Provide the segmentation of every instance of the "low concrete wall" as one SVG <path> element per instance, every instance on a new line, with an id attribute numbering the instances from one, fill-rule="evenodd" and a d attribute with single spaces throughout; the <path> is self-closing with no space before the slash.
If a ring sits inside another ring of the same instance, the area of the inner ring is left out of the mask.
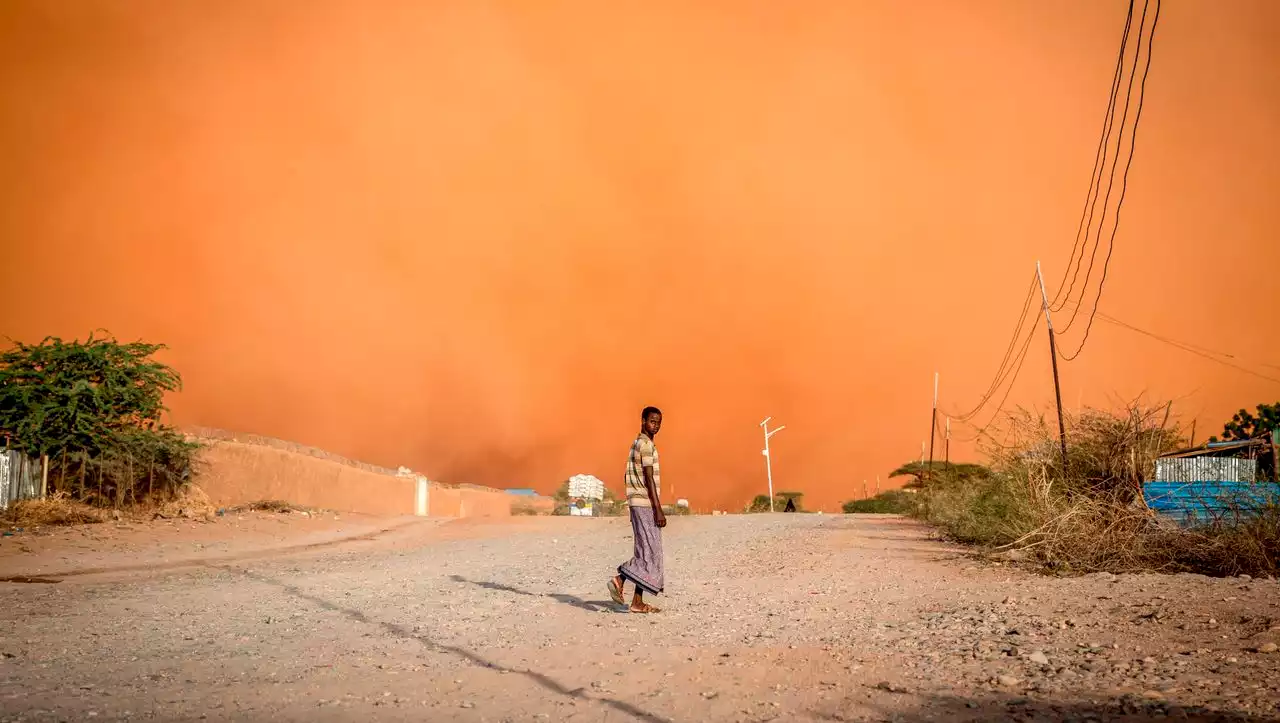
<path id="1" fill-rule="evenodd" d="M 195 482 L 217 507 L 227 507 L 265 500 L 280 500 L 304 506 L 348 512 L 395 516 L 418 514 L 418 479 L 380 472 L 369 466 L 330 460 L 276 446 L 205 438 Z M 512 496 L 498 490 L 468 486 L 458 487 L 433 483 L 428 484 L 426 514 L 435 517 L 510 517 Z"/>

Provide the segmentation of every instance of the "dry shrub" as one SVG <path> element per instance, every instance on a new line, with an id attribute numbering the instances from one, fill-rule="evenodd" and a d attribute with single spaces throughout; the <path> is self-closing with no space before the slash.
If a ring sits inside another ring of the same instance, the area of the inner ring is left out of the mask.
<path id="1" fill-rule="evenodd" d="M 915 514 L 937 525 L 959 541 L 985 546 L 1015 559 L 1033 561 L 1049 569 L 1065 572 L 1192 572 L 1214 575 L 1270 575 L 1280 572 L 1280 506 L 1274 503 L 1241 505 L 1223 518 L 1190 529 L 1156 517 L 1141 499 L 1141 483 L 1151 476 L 1155 458 L 1183 444 L 1176 426 L 1169 427 L 1168 405 L 1148 406 L 1133 401 L 1116 413 L 1090 409 L 1068 420 L 1068 460 L 1064 476 L 1056 424 L 1023 410 L 1010 414 L 1005 427 L 1005 442 L 990 447 L 991 471 L 926 484 Z"/>
<path id="2" fill-rule="evenodd" d="M 56 492 L 45 498 L 20 500 L 12 504 L 7 515 L 12 524 L 26 527 L 70 525 L 100 523 L 107 519 L 106 512 L 75 500 L 63 492 Z"/>
<path id="3" fill-rule="evenodd" d="M 230 509 L 234 512 L 268 512 L 277 513 L 312 512 L 313 510 L 281 500 L 261 500 L 250 502 Z"/>
<path id="4" fill-rule="evenodd" d="M 208 519 L 215 515 L 216 509 L 202 489 L 193 485 L 187 485 L 174 492 L 161 498 L 152 498 L 152 508 L 143 511 L 150 511 L 153 518 L 168 519 Z"/>

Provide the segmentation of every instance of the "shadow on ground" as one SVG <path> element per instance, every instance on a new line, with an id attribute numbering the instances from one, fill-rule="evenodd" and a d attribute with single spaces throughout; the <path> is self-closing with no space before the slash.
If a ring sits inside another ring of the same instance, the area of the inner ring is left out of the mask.
<path id="1" fill-rule="evenodd" d="M 534 593 L 512 586 L 500 583 L 487 581 L 473 581 L 458 575 L 451 575 L 450 579 L 454 581 L 478 586 L 487 589 L 505 592 L 530 597 L 544 597 L 591 612 L 601 612 L 624 613 L 624 609 L 609 600 L 585 600 L 576 596 L 560 593 Z"/>
<path id="2" fill-rule="evenodd" d="M 567 697 L 585 701 L 594 701 L 646 723 L 667 723 L 666 719 L 627 702 L 605 697 L 588 695 L 585 688 L 570 688 L 545 675 L 533 671 L 509 668 L 487 659 L 468 649 L 438 642 L 427 636 L 413 631 L 405 626 L 373 619 L 361 611 L 343 606 L 308 593 L 291 584 L 244 569 L 218 565 L 210 567 L 276 587 L 293 596 L 323 609 L 341 614 L 355 622 L 381 629 L 385 634 L 408 641 L 415 642 L 435 653 L 454 655 L 476 666 L 510 674 L 523 676 L 551 692 Z M 530 595 L 535 595 L 512 588 L 514 592 Z"/>
<path id="3" fill-rule="evenodd" d="M 1180 706 L 1172 702 L 1146 700 L 1134 695 L 1105 701 L 1036 699 L 1023 696 L 988 694 L 969 698 L 956 696 L 895 694 L 877 691 L 872 700 L 851 699 L 834 708 L 813 712 L 816 719 L 831 721 L 893 721 L 897 723 L 921 723 L 928 721 L 975 723 L 981 721 L 999 721 L 1085 723 L 1107 723 L 1153 721 L 1184 721 L 1198 723 L 1261 723 L 1265 721 L 1280 721 L 1280 711 L 1275 710 L 1253 714 L 1217 711 L 1201 708 Z"/>

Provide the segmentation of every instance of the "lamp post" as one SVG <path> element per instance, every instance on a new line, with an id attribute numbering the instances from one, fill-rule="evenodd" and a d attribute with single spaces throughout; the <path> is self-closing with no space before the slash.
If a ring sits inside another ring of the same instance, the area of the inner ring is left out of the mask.
<path id="1" fill-rule="evenodd" d="M 764 433 L 764 448 L 762 452 L 766 459 L 766 466 L 768 481 L 768 487 L 770 512 L 774 512 L 774 496 L 771 471 L 771 460 L 769 448 L 769 439 L 776 433 L 785 429 L 785 425 L 779 427 L 770 431 L 767 426 L 772 417 L 768 417 L 760 423 Z"/>

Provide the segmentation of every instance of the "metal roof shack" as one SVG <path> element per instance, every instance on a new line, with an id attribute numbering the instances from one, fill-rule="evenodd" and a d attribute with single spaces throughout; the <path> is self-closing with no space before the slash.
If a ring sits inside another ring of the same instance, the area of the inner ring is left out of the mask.
<path id="1" fill-rule="evenodd" d="M 1271 434 L 1246 440 L 1210 443 L 1164 455 L 1156 459 L 1154 479 L 1143 484 L 1143 497 L 1148 507 L 1158 515 L 1186 526 L 1239 522 L 1264 510 L 1280 506 L 1280 481 L 1276 477 L 1276 456 L 1280 443 L 1280 429 Z"/>

